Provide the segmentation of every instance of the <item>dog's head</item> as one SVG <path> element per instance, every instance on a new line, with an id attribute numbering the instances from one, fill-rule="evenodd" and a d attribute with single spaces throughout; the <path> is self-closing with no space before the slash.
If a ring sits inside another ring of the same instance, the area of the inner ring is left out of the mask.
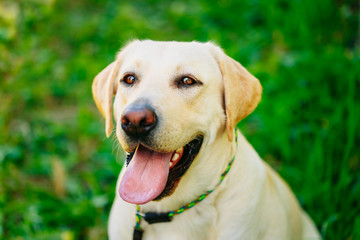
<path id="1" fill-rule="evenodd" d="M 110 136 L 113 129 L 112 110 L 116 124 L 116 136 L 124 150 L 130 154 L 129 163 L 120 185 L 120 194 L 123 199 L 131 203 L 141 204 L 160 199 L 172 193 L 181 179 L 196 157 L 203 145 L 212 143 L 221 134 L 226 132 L 229 141 L 233 141 L 235 125 L 255 109 L 260 99 L 262 89 L 258 80 L 253 76 L 240 64 L 228 56 L 218 47 L 211 43 L 185 42 L 158 42 L 146 40 L 131 42 L 118 53 L 116 60 L 97 75 L 93 83 L 92 90 L 96 104 L 106 120 L 106 136 Z"/>

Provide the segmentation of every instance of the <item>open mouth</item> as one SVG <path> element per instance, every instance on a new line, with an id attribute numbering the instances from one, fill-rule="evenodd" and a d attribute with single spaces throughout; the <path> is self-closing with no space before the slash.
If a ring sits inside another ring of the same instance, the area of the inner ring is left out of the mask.
<path id="1" fill-rule="evenodd" d="M 199 152 L 204 138 L 201 136 L 196 138 L 184 146 L 172 152 L 167 153 L 163 153 L 152 150 L 140 144 L 134 152 L 130 153 L 127 158 L 127 168 L 120 184 L 119 192 L 122 199 L 129 203 L 138 204 L 143 204 L 155 200 L 159 200 L 173 193 L 181 178 L 186 172 Z"/>

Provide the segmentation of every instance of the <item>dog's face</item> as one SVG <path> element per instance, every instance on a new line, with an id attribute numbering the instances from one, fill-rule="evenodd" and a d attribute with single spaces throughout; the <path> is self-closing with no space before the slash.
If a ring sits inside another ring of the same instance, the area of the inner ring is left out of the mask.
<path id="1" fill-rule="evenodd" d="M 225 55 L 221 49 L 210 43 L 199 43 L 139 41 L 134 41 L 126 46 L 118 55 L 116 60 L 101 72 L 95 79 L 93 85 L 93 92 L 96 103 L 106 119 L 106 130 L 108 137 L 112 130 L 112 109 L 116 125 L 116 136 L 124 150 L 130 154 L 127 168 L 120 185 L 120 194 L 123 199 L 131 203 L 141 204 L 154 200 L 158 200 L 171 194 L 175 189 L 180 180 L 195 159 L 201 148 L 215 141 L 218 136 L 226 131 L 231 142 L 233 138 L 233 129 L 238 121 L 245 117 L 254 110 L 260 99 L 261 87 L 257 79 L 250 74 L 238 63 Z M 112 105 L 114 94 L 116 99 Z"/>
<path id="2" fill-rule="evenodd" d="M 184 146 L 192 140 L 201 136 L 215 136 L 216 132 L 225 121 L 222 95 L 223 91 L 221 72 L 215 60 L 205 46 L 198 43 L 169 43 L 145 41 L 133 43 L 125 49 L 125 55 L 120 54 L 118 58 L 122 58 L 122 62 L 118 69 L 118 75 L 116 85 L 117 90 L 113 109 L 115 118 L 117 124 L 116 135 L 125 151 L 132 152 L 140 143 L 148 148 L 163 152 L 172 152 Z M 121 121 L 128 109 L 135 109 L 142 107 L 152 109 L 157 121 L 156 126 L 145 136 L 137 137 L 133 134 L 128 134 Z"/>

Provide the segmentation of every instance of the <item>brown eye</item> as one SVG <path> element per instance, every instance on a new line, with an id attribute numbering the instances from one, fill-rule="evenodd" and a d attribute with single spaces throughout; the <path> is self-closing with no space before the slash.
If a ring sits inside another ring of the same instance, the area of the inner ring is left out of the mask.
<path id="1" fill-rule="evenodd" d="M 195 80 L 189 77 L 185 77 L 181 79 L 181 84 L 184 85 L 190 86 L 191 85 L 195 84 L 196 82 Z"/>
<path id="2" fill-rule="evenodd" d="M 134 83 L 136 80 L 135 76 L 128 74 L 130 75 L 125 75 L 122 80 L 124 82 L 127 84 L 131 85 L 134 84 Z"/>

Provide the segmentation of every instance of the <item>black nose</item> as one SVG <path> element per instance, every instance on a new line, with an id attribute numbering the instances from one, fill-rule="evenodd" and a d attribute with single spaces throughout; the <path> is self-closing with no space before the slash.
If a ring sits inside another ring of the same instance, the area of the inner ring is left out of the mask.
<path id="1" fill-rule="evenodd" d="M 125 133 L 130 136 L 136 138 L 146 137 L 157 124 L 157 118 L 155 113 L 150 107 L 143 105 L 137 105 L 135 106 L 131 106 L 126 109 L 123 114 L 121 118 L 121 126 Z"/>

